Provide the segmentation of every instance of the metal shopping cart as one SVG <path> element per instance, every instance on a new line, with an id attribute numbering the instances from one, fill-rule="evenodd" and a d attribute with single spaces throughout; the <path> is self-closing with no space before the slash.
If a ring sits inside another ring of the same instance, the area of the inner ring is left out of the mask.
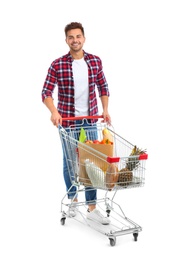
<path id="1" fill-rule="evenodd" d="M 68 169 L 72 185 L 69 191 L 66 192 L 61 201 L 61 224 L 64 225 L 67 216 L 66 209 L 72 206 L 72 202 L 67 202 L 67 196 L 72 187 L 76 187 L 76 193 L 75 197 L 78 195 L 80 199 L 76 204 L 77 215 L 74 219 L 100 232 L 108 237 L 112 247 L 116 244 L 116 237 L 127 234 L 133 234 L 134 241 L 137 241 L 138 234 L 143 228 L 127 217 L 124 213 L 121 207 L 115 200 L 116 193 L 120 190 L 145 186 L 145 166 L 148 155 L 146 151 L 142 151 L 119 135 L 114 131 L 113 127 L 99 120 L 103 116 L 87 117 L 78 117 L 63 119 L 66 120 L 74 120 L 75 122 L 83 122 L 83 119 L 87 121 L 87 127 L 82 127 L 83 123 L 78 124 L 76 123 L 66 129 L 59 125 L 59 133 L 63 148 L 65 151 Z M 104 194 L 102 198 L 98 198 L 96 202 L 97 206 L 103 215 L 104 214 L 111 219 L 111 223 L 108 225 L 102 225 L 86 218 L 87 207 L 85 199 L 80 198 L 85 191 L 86 187 L 94 189 L 101 190 Z M 103 137 L 106 128 L 112 136 L 112 141 L 108 143 L 100 143 Z M 79 140 L 82 130 L 87 141 L 86 143 Z M 96 124 L 92 125 L 89 121 L 91 119 L 97 119 Z M 95 142 L 95 140 L 99 140 L 99 142 Z"/>

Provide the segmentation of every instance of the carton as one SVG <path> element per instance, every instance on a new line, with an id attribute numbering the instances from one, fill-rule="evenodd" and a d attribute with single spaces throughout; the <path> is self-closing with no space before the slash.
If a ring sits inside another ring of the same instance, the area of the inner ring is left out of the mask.
<path id="1" fill-rule="evenodd" d="M 92 186 L 92 184 L 87 174 L 85 166 L 85 160 L 88 159 L 92 162 L 104 172 L 105 172 L 105 175 L 109 164 L 107 161 L 107 157 L 113 157 L 113 145 L 107 144 L 94 144 L 84 143 L 80 143 L 78 144 L 79 164 L 79 181 L 86 186 Z M 91 173 L 94 174 L 94 173 L 95 172 Z M 100 173 L 95 173 L 98 174 Z"/>

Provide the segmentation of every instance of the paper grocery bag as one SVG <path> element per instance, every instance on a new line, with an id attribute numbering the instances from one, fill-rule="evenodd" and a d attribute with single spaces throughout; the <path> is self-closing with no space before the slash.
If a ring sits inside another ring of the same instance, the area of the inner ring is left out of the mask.
<path id="1" fill-rule="evenodd" d="M 92 184 L 86 172 L 85 164 L 85 160 L 88 159 L 101 169 L 105 174 L 109 164 L 106 161 L 107 156 L 112 157 L 113 157 L 113 145 L 109 144 L 92 144 L 86 143 L 88 144 L 82 143 L 84 144 L 80 143 L 78 144 L 79 164 L 79 181 L 86 186 L 92 186 Z M 95 172 L 91 173 L 94 174 L 94 173 Z"/>

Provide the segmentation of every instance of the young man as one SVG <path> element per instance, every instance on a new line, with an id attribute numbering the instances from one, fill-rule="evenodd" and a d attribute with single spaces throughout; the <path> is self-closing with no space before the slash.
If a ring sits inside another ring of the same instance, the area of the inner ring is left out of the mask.
<path id="1" fill-rule="evenodd" d="M 65 26 L 65 32 L 66 42 L 69 47 L 69 53 L 53 61 L 48 71 L 42 90 L 42 100 L 51 113 L 51 120 L 54 125 L 58 127 L 59 124 L 66 128 L 70 125 L 75 124 L 75 121 L 67 120 L 62 120 L 62 118 L 81 116 L 93 116 L 98 115 L 98 107 L 95 87 L 97 87 L 103 110 L 102 114 L 105 121 L 111 122 L 111 118 L 108 111 L 108 105 L 109 91 L 108 86 L 102 67 L 102 62 L 99 57 L 88 53 L 83 50 L 83 46 L 85 42 L 84 28 L 81 23 L 73 22 Z M 95 189 L 91 189 L 87 187 L 85 193 L 86 199 L 86 203 L 88 206 L 87 218 L 94 219 L 102 224 L 109 224 L 110 222 L 108 218 L 103 216 L 96 208 L 97 192 Z M 76 192 L 76 188 L 72 186 L 65 158 L 65 151 L 63 151 L 63 173 L 67 191 L 71 188 L 70 193 L 68 193 L 68 198 L 72 199 L 76 202 L 78 200 L 75 196 Z M 58 103 L 56 107 L 53 100 L 53 92 L 56 85 L 58 86 Z M 73 205 L 70 209 L 68 213 L 71 216 L 75 216 L 76 212 L 75 207 L 76 203 L 72 204 Z M 94 124 L 96 120 L 95 119 L 90 123 Z M 87 124 L 85 121 L 83 126 Z"/>

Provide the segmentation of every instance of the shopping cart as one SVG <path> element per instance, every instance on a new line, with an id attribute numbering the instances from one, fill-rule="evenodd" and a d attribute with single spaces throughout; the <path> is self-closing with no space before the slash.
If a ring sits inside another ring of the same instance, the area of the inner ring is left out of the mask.
<path id="1" fill-rule="evenodd" d="M 119 204 L 115 202 L 115 195 L 120 190 L 132 188 L 143 187 L 145 183 L 145 166 L 148 156 L 145 150 L 136 155 L 133 155 L 133 151 L 136 147 L 132 144 L 123 138 L 114 131 L 113 127 L 101 120 L 102 116 L 88 117 L 81 117 L 67 118 L 63 120 L 73 120 L 76 122 L 66 129 L 59 125 L 58 129 L 62 145 L 66 155 L 67 164 L 72 186 L 63 197 L 61 201 L 61 224 L 64 225 L 67 215 L 67 209 L 72 206 L 72 202 L 67 202 L 67 196 L 73 186 L 77 189 L 75 197 L 76 198 L 78 194 L 79 200 L 76 204 L 77 215 L 74 219 L 89 226 L 105 235 L 109 238 L 110 244 L 113 247 L 116 243 L 116 237 L 127 234 L 133 234 L 134 241 L 137 241 L 138 234 L 143 228 L 127 217 Z M 97 199 L 96 204 L 101 213 L 110 218 L 111 222 L 109 225 L 102 225 L 86 218 L 87 206 L 85 200 L 81 197 L 87 187 L 94 189 L 99 189 L 104 194 L 102 198 Z M 80 141 L 80 136 L 82 129 L 87 140 L 103 140 L 103 130 L 106 128 L 112 136 L 112 142 L 109 144 L 97 144 L 91 142 L 87 143 Z M 97 119 L 96 124 L 92 125 L 89 121 L 91 119 Z M 82 127 L 84 119 L 87 121 L 87 127 Z M 76 124 L 77 120 L 81 122 L 80 124 Z"/>

